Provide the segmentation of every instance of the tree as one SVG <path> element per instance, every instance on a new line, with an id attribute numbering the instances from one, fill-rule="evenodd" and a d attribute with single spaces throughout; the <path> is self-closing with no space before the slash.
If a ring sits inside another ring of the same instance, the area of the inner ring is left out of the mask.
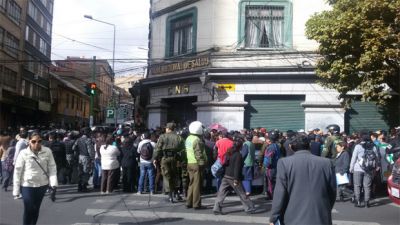
<path id="1" fill-rule="evenodd" d="M 375 101 L 381 105 L 386 105 L 393 101 L 393 91 L 400 94 L 400 0 L 327 0 L 332 6 L 331 10 L 315 14 L 306 22 L 306 36 L 317 41 L 320 45 L 318 51 L 321 56 L 317 63 L 316 71 L 322 85 L 336 90 L 340 93 L 339 97 L 347 99 L 349 92 L 357 90 L 362 92 L 362 99 L 366 101 Z"/>

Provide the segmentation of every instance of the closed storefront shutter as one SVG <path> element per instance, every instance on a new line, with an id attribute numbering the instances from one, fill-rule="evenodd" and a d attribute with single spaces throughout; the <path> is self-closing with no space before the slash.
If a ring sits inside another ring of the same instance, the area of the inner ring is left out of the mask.
<path id="1" fill-rule="evenodd" d="M 245 128 L 249 128 L 264 127 L 268 129 L 279 129 L 280 131 L 304 129 L 305 125 L 305 116 L 304 109 L 301 105 L 305 100 L 305 95 L 247 95 L 244 100 L 248 102 L 248 104 L 245 109 L 245 115 L 244 122 Z"/>
<path id="2" fill-rule="evenodd" d="M 389 127 L 385 121 L 383 115 L 382 109 L 380 107 L 376 106 L 374 102 L 364 102 L 357 100 L 351 104 L 351 108 L 346 111 L 346 131 L 350 134 L 362 130 L 377 131 L 375 130 L 383 129 L 387 131 Z"/>

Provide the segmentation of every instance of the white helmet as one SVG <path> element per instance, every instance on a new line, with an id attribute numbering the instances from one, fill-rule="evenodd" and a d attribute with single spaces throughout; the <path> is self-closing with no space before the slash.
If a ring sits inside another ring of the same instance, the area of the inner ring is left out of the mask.
<path id="1" fill-rule="evenodd" d="M 189 131 L 191 134 L 202 135 L 203 133 L 203 126 L 201 122 L 199 121 L 196 121 L 192 122 L 189 126 Z"/>

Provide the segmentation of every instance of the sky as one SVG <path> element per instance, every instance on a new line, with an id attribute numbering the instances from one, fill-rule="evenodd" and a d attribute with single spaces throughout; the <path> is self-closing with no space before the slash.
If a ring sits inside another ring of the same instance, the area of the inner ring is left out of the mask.
<path id="1" fill-rule="evenodd" d="M 108 59 L 111 66 L 112 65 L 113 35 L 113 26 L 84 18 L 84 15 L 90 15 L 95 19 L 110 23 L 116 25 L 115 54 L 115 72 L 116 76 L 143 73 L 146 64 L 147 52 L 149 16 L 149 0 L 54 0 L 52 40 L 52 51 L 51 60 L 57 60 L 66 59 L 68 56 L 90 58 L 94 56 L 98 59 Z"/>

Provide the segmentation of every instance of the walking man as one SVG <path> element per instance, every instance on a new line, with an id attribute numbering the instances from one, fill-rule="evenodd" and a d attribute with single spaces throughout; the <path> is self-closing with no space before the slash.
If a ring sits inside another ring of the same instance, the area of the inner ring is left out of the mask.
<path id="1" fill-rule="evenodd" d="M 270 221 L 270 225 L 276 224 L 279 220 L 282 224 L 289 225 L 307 224 L 320 225 L 332 225 L 332 216 L 331 212 L 336 199 L 336 185 L 335 168 L 329 159 L 324 158 L 312 155 L 309 149 L 309 142 L 307 136 L 303 135 L 299 135 L 292 140 L 290 145 L 295 154 L 290 157 L 283 158 L 278 161 L 276 184 L 273 199 Z"/>

